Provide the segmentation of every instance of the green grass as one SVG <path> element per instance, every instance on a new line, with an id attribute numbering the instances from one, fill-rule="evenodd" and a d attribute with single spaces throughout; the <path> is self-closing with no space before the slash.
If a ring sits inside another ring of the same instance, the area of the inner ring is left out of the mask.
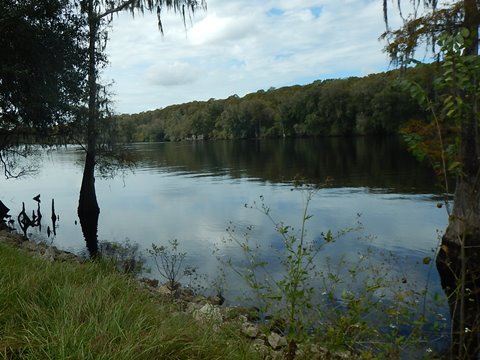
<path id="1" fill-rule="evenodd" d="M 138 288 L 134 281 L 115 272 L 112 266 L 106 263 L 91 263 L 81 264 L 50 262 L 38 257 L 34 257 L 23 251 L 0 243 L 0 359 L 210 359 L 258 359 L 259 355 L 251 351 L 247 340 L 243 339 L 237 330 L 226 325 L 216 332 L 211 325 L 197 322 L 189 315 L 178 311 L 171 304 L 163 303 L 157 298 Z"/>

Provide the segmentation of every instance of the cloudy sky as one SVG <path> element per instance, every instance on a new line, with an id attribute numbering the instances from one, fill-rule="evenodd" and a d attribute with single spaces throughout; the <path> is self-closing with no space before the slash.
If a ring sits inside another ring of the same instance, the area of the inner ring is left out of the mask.
<path id="1" fill-rule="evenodd" d="M 306 84 L 318 79 L 337 78 L 355 75 L 360 76 L 389 69 L 388 56 L 381 51 L 385 44 L 377 39 L 385 29 L 381 0 L 207 0 L 208 11 L 199 10 L 185 28 L 179 15 L 164 13 L 164 37 L 158 31 L 156 14 L 132 17 L 127 13 L 115 18 L 109 33 L 110 39 L 107 49 L 111 65 L 103 72 L 104 81 L 114 81 L 112 86 L 116 111 L 120 113 L 135 113 L 195 100 L 221 99 L 236 94 L 240 96 L 263 89 L 299 84 Z M 392 16 L 392 25 L 399 22 L 398 16 Z"/>

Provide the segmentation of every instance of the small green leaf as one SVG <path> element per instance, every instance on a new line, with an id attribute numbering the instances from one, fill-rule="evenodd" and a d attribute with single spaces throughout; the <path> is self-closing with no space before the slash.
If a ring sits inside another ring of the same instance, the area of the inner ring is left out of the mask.
<path id="1" fill-rule="evenodd" d="M 448 167 L 448 171 L 453 171 L 457 169 L 461 166 L 461 163 L 459 161 L 455 161 L 451 163 Z"/>
<path id="2" fill-rule="evenodd" d="M 431 257 L 424 257 L 423 260 L 423 264 L 427 265 L 430 264 L 431 260 L 432 260 Z"/>
<path id="3" fill-rule="evenodd" d="M 455 107 L 454 109 L 449 110 L 446 115 L 448 117 L 452 117 L 456 111 Z"/>

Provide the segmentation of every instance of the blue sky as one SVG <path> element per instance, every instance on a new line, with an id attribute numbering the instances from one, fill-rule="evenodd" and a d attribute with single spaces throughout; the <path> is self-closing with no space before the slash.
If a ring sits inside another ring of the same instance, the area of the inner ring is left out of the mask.
<path id="1" fill-rule="evenodd" d="M 199 10 L 185 28 L 179 15 L 165 13 L 163 20 L 165 32 L 163 36 L 159 33 L 155 14 L 132 17 L 127 13 L 114 18 L 109 34 L 110 38 L 107 48 L 111 65 L 103 72 L 104 82 L 113 82 L 111 90 L 114 94 L 115 108 L 118 113 L 135 113 L 190 101 L 225 98 L 233 94 L 241 96 L 262 89 L 309 83 L 318 79 L 358 76 L 388 70 L 390 66 L 388 57 L 382 50 L 385 44 L 377 39 L 385 29 L 381 0 L 207 0 L 208 11 Z M 401 20 L 393 14 L 390 21 L 394 27 Z"/>

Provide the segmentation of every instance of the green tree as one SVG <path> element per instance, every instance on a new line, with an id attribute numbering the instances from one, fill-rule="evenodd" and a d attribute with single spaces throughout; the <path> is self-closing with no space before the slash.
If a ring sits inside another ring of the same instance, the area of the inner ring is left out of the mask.
<path id="1" fill-rule="evenodd" d="M 264 130 L 265 125 L 268 125 L 272 120 L 268 111 L 267 111 L 265 102 L 260 100 L 257 97 L 252 99 L 244 99 L 241 103 L 239 109 L 239 118 L 243 120 L 246 125 L 246 136 L 249 138 L 258 138 L 262 137 L 265 131 Z"/>
<path id="2" fill-rule="evenodd" d="M 97 255 L 97 235 L 98 219 L 100 211 L 97 200 L 95 189 L 95 167 L 97 154 L 98 124 L 101 115 L 102 105 L 108 105 L 102 109 L 109 113 L 108 102 L 100 101 L 100 88 L 98 84 L 98 68 L 104 61 L 104 49 L 108 39 L 104 28 L 113 19 L 113 15 L 122 11 L 130 11 L 132 15 L 138 12 L 142 13 L 146 11 L 151 12 L 157 11 L 159 29 L 163 34 L 163 28 L 161 20 L 161 11 L 165 8 L 181 14 L 184 22 L 188 13 L 194 12 L 200 4 L 198 0 L 80 0 L 81 13 L 86 17 L 88 25 L 88 78 L 87 82 L 88 92 L 88 113 L 86 143 L 86 155 L 79 200 L 78 213 L 83 233 L 89 250 L 92 255 Z"/>
<path id="3" fill-rule="evenodd" d="M 207 139 L 215 136 L 215 126 L 217 122 L 218 122 L 223 111 L 223 101 L 213 99 L 209 99 L 206 106 L 204 111 L 203 132 L 205 139 Z"/>
<path id="4" fill-rule="evenodd" d="M 385 37 L 391 40 L 386 49 L 394 59 L 404 62 L 411 58 L 416 47 L 424 40 L 432 44 L 444 34 L 441 43 L 443 55 L 442 72 L 439 77 L 443 90 L 448 96 L 439 98 L 441 113 L 432 115 L 434 122 L 442 117 L 451 122 L 448 127 L 454 131 L 455 147 L 455 165 L 456 183 L 453 208 L 450 214 L 448 226 L 442 238 L 442 245 L 437 255 L 437 267 L 441 276 L 442 284 L 448 298 L 452 323 L 452 338 L 451 357 L 457 359 L 476 359 L 480 353 L 480 183 L 480 143 L 478 103 L 480 92 L 479 87 L 480 65 L 478 59 L 478 27 L 480 23 L 480 3 L 476 0 L 451 1 L 447 6 L 439 8 L 435 0 L 423 1 L 424 5 L 429 11 L 423 17 L 407 19 L 401 29 L 386 32 Z M 387 11 L 387 1 L 384 1 L 385 19 Z M 442 145 L 442 160 L 446 150 Z M 434 103 L 431 109 L 437 109 Z M 413 2 L 417 7 L 420 2 Z"/>
<path id="5" fill-rule="evenodd" d="M 6 177 L 17 175 L 12 170 L 12 155 L 28 156 L 28 147 L 22 150 L 16 145 L 29 139 L 44 143 L 48 142 L 47 135 L 51 135 L 53 131 L 61 129 L 65 125 L 77 120 L 85 103 L 84 84 L 85 75 L 84 22 L 69 0 L 32 0 L 24 1 L 0 0 L 0 48 L 2 53 L 0 59 L 0 159 Z"/>

